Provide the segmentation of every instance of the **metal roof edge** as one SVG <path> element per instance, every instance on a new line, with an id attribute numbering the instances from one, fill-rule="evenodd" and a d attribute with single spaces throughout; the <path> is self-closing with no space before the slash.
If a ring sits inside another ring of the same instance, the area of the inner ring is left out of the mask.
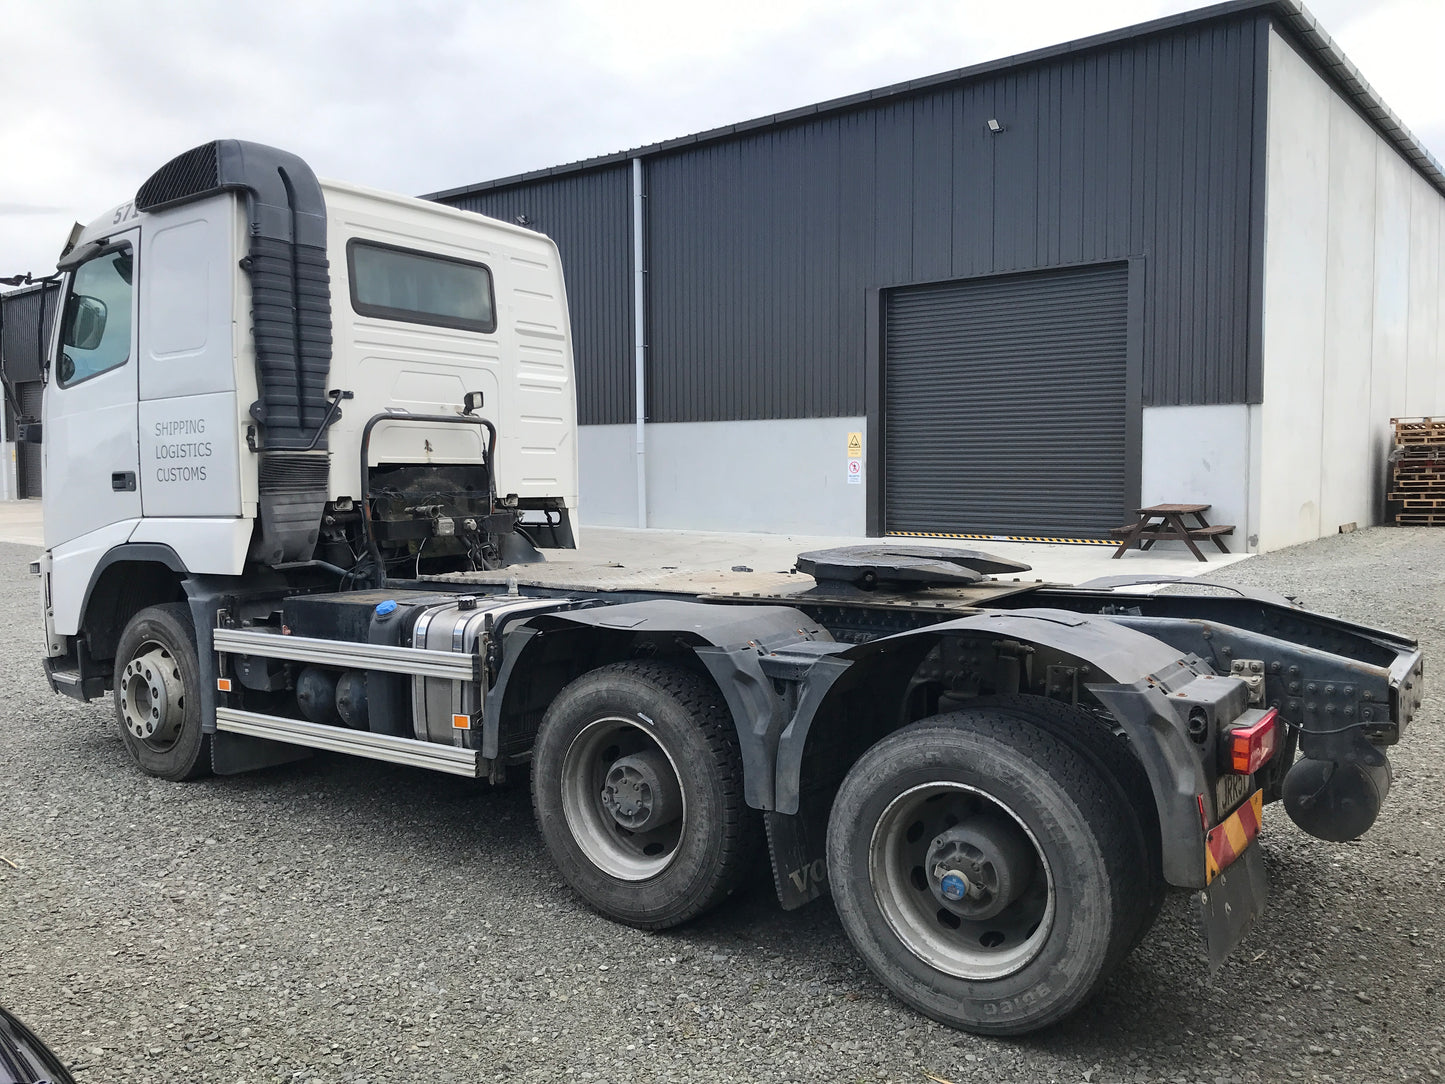
<path id="1" fill-rule="evenodd" d="M 0 289 L 0 299 L 11 300 L 26 295 L 58 287 L 56 283 L 35 282 L 29 285 L 11 288 Z"/>
<path id="2" fill-rule="evenodd" d="M 720 141 L 743 133 L 868 106 L 889 98 L 901 98 L 1014 68 L 1018 68 L 1252 12 L 1273 15 L 1377 129 L 1439 190 L 1445 194 L 1445 168 L 1401 122 L 1299 0 L 1227 0 L 1221 3 L 989 61 L 695 133 L 551 167 L 429 193 L 420 198 L 443 201 L 545 179 L 588 172 L 698 144 Z"/>
<path id="3" fill-rule="evenodd" d="M 1270 0 L 1269 5 L 1278 20 L 1309 53 L 1328 78 L 1334 81 L 1360 111 L 1437 190 L 1445 195 L 1445 168 L 1389 107 L 1307 8 L 1298 0 Z"/>

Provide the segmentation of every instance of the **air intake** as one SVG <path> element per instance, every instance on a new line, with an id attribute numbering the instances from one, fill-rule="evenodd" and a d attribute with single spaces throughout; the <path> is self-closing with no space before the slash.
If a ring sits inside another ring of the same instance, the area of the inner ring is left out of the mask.
<path id="1" fill-rule="evenodd" d="M 260 474 L 264 480 L 293 469 L 285 453 L 315 451 L 325 465 L 326 427 L 337 418 L 325 396 L 332 349 L 329 267 L 326 252 L 327 218 L 321 186 L 308 165 L 297 156 L 267 146 L 236 140 L 219 140 L 188 150 L 161 167 L 137 190 L 137 208 L 148 213 L 234 189 L 246 192 L 249 250 L 241 265 L 251 278 L 253 328 L 259 397 L 249 410 L 259 429 Z M 268 541 L 259 557 L 271 563 L 307 560 L 313 555 L 320 513 L 327 491 L 327 471 L 312 465 L 308 486 L 286 490 L 284 516 L 277 501 L 261 500 L 261 537 Z M 300 522 L 312 507 L 317 509 L 315 523 Z"/>

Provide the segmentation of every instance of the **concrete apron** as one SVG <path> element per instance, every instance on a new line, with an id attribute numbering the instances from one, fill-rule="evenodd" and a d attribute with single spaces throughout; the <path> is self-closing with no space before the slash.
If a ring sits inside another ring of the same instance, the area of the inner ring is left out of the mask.
<path id="1" fill-rule="evenodd" d="M 1111 560 L 1114 546 L 911 538 L 875 539 L 855 537 L 729 533 L 609 527 L 582 527 L 582 544 L 575 554 L 555 554 L 555 560 L 589 563 L 613 563 L 634 569 L 645 568 L 728 571 L 739 564 L 760 572 L 786 572 L 801 551 L 851 545 L 931 546 L 979 550 L 1034 566 L 1025 578 L 1072 584 L 1107 575 L 1161 574 L 1195 576 L 1248 558 L 1248 553 L 1221 554 L 1209 543 L 1200 544 L 1208 562 L 1198 562 L 1181 542 L 1160 543 L 1146 553 L 1132 548 L 1120 560 Z M 0 542 L 39 547 L 43 545 L 42 504 L 38 501 L 0 502 Z"/>
<path id="2" fill-rule="evenodd" d="M 1111 560 L 1116 546 L 912 538 L 873 538 L 829 536 L 751 534 L 609 527 L 583 527 L 576 561 L 592 563 L 613 562 L 630 567 L 651 567 L 693 570 L 728 570 L 739 564 L 761 572 L 788 571 L 799 552 L 849 545 L 925 546 L 982 551 L 1031 565 L 1034 570 L 1019 577 L 1072 584 L 1103 576 L 1156 574 L 1196 576 L 1248 558 L 1249 553 L 1221 553 L 1209 542 L 1200 545 L 1208 561 L 1197 561 L 1182 542 L 1159 543 L 1147 552 L 1131 549 L 1118 560 Z"/>
<path id="3" fill-rule="evenodd" d="M 38 548 L 43 547 L 43 506 L 41 500 L 16 500 L 12 501 L 0 501 L 0 542 L 31 546 Z"/>

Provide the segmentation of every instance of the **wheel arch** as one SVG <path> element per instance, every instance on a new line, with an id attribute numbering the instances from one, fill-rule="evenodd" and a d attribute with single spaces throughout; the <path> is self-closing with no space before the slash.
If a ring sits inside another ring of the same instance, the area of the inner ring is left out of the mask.
<path id="1" fill-rule="evenodd" d="M 568 681 L 593 668 L 632 658 L 668 658 L 703 675 L 719 689 L 737 728 L 744 769 L 745 797 L 753 808 L 770 808 L 777 738 L 788 721 L 788 705 L 762 667 L 761 656 L 800 642 L 832 640 L 827 632 L 800 611 L 785 606 L 747 606 L 662 599 L 550 613 L 521 621 L 510 629 L 495 696 L 488 700 L 498 706 L 483 719 L 483 757 L 495 758 L 529 740 L 547 703 Z"/>
<path id="2" fill-rule="evenodd" d="M 1187 710 L 1202 703 L 1230 718 L 1244 708 L 1248 693 L 1237 679 L 1215 676 L 1209 665 L 1154 638 L 1101 617 L 1041 609 L 980 614 L 856 645 L 836 657 L 849 665 L 843 671 L 817 675 L 826 686 L 803 702 L 779 738 L 773 807 L 781 814 L 798 814 L 806 792 L 828 782 L 810 776 L 810 770 L 842 775 L 874 741 L 914 720 L 905 716 L 910 684 L 931 651 L 951 641 L 964 647 L 1008 643 L 1073 660 L 1089 669 L 1090 681 L 1079 685 L 1109 710 L 1128 736 L 1134 753 L 1143 763 L 1153 791 L 1163 837 L 1165 876 L 1172 884 L 1202 885 L 1202 863 L 1197 859 L 1202 837 L 1196 796 L 1209 788 L 1198 749 L 1187 736 Z M 897 704 L 900 712 L 893 718 L 875 716 L 858 729 L 857 704 Z M 844 756 L 823 757 L 830 743 Z M 1204 690 L 1195 683 L 1201 677 L 1210 679 Z"/>
<path id="3" fill-rule="evenodd" d="M 189 574 L 185 564 L 171 547 L 157 543 L 125 543 L 112 548 L 103 555 L 92 571 L 83 597 L 79 630 L 85 638 L 92 659 L 98 662 L 113 658 L 121 634 L 134 615 L 147 607 L 187 600 L 185 584 Z"/>

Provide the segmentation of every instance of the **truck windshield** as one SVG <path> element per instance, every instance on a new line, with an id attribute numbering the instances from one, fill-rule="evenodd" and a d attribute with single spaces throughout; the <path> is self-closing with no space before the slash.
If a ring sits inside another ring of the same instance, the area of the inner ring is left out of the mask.
<path id="1" fill-rule="evenodd" d="M 106 251 L 75 269 L 65 307 L 61 351 L 55 370 L 60 387 L 67 387 L 125 364 L 130 355 L 132 315 L 132 259 L 130 247 Z"/>
<path id="2" fill-rule="evenodd" d="M 394 320 L 489 333 L 496 330 L 491 272 L 485 265 L 418 251 L 353 240 L 347 244 L 353 310 L 359 314 Z"/>

